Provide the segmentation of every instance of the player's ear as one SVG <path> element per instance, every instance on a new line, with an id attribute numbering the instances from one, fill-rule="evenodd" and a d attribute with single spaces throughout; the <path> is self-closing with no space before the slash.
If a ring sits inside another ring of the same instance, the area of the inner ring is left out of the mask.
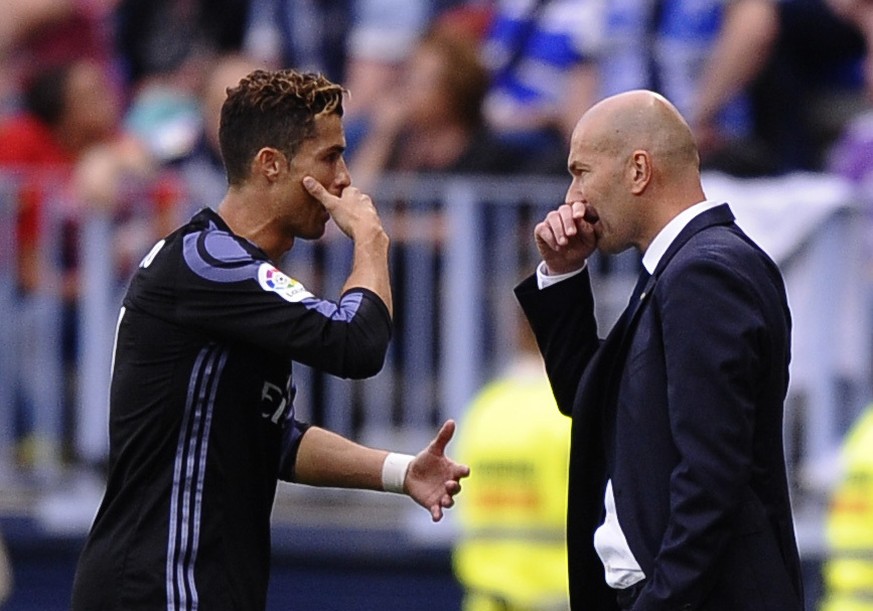
<path id="1" fill-rule="evenodd" d="M 263 176 L 272 182 L 278 179 L 287 163 L 285 155 L 277 149 L 270 147 L 264 147 L 257 152 L 253 161 L 253 171 Z"/>

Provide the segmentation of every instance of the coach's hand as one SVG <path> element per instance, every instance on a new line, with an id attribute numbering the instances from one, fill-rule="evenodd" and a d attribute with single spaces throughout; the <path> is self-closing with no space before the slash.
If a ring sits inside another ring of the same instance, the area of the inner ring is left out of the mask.
<path id="1" fill-rule="evenodd" d="M 586 205 L 581 202 L 575 202 L 568 204 L 564 204 L 547 214 L 544 220 L 535 226 L 534 235 L 537 248 L 550 274 L 561 274 L 579 270 L 597 247 L 598 237 L 595 228 L 597 220 L 596 214 L 590 211 Z"/>
<path id="2" fill-rule="evenodd" d="M 405 488 L 410 497 L 430 512 L 434 523 L 442 518 L 444 509 L 452 507 L 454 503 L 453 497 L 461 490 L 460 479 L 468 476 L 470 472 L 469 467 L 455 462 L 445 455 L 445 449 L 452 437 L 456 426 L 454 420 L 447 420 L 436 436 L 425 449 L 420 452 L 410 464 L 406 475 Z"/>

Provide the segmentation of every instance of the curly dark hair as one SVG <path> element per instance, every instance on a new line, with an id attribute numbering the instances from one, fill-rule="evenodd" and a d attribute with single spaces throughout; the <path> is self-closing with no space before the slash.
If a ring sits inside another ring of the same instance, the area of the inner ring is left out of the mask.
<path id="1" fill-rule="evenodd" d="M 345 89 L 319 74 L 298 72 L 290 69 L 273 71 L 258 70 L 252 72 L 242 79 L 236 87 L 228 88 L 227 97 L 222 107 L 219 131 L 219 142 L 229 185 L 239 185 L 249 177 L 251 160 L 262 147 L 272 147 L 282 152 L 289 159 L 293 158 L 303 141 L 314 136 L 315 118 L 320 115 L 333 113 L 342 116 L 343 112 L 342 102 Z"/>

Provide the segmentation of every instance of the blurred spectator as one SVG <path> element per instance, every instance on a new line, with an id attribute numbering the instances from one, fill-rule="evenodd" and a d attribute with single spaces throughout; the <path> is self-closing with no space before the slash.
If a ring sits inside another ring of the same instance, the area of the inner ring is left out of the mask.
<path id="1" fill-rule="evenodd" d="M 352 22 L 355 5 L 361 3 L 354 0 L 251 0 L 249 25 L 247 29 L 244 49 L 247 54 L 267 64 L 294 68 L 300 71 L 322 73 L 335 82 L 344 82 L 347 57 L 347 41 Z"/>
<path id="2" fill-rule="evenodd" d="M 386 92 L 393 90 L 403 70 L 403 66 L 427 28 L 433 15 L 431 2 L 426 0 L 354 0 L 353 17 L 347 44 L 347 62 L 345 67 L 344 82 L 351 93 L 345 105 L 345 131 L 349 158 L 356 154 L 358 145 L 370 129 L 374 114 L 389 97 Z"/>
<path id="3" fill-rule="evenodd" d="M 205 75 L 215 56 L 242 50 L 249 14 L 250 0 L 120 0 L 117 10 L 116 44 L 125 68 L 130 102 L 124 121 L 127 128 L 146 144 L 151 155 L 166 163 L 177 160 L 191 153 L 201 131 L 197 99 Z"/>
<path id="4" fill-rule="evenodd" d="M 492 77 L 492 85 L 485 100 L 484 113 L 488 125 L 505 142 L 514 146 L 525 155 L 527 161 L 522 171 L 566 173 L 566 151 L 573 128 L 581 115 L 596 100 L 598 79 L 595 61 L 600 51 L 602 40 L 604 2 L 600 0 L 499 0 L 495 3 L 493 21 L 483 45 L 483 53 Z"/>
<path id="5" fill-rule="evenodd" d="M 865 41 L 866 55 L 864 62 L 864 74 L 866 90 L 869 101 L 873 103 L 873 3 L 869 0 L 826 0 L 827 4 L 833 9 L 836 14 L 856 26 Z"/>
<path id="6" fill-rule="evenodd" d="M 39 24 L 31 24 L 30 28 L 22 37 L 19 45 L 24 51 L 30 65 L 40 65 L 57 64 L 74 58 L 85 57 L 100 63 L 107 69 L 116 56 L 112 38 L 112 20 L 113 12 L 119 0 L 52 0 L 54 12 L 51 18 L 44 18 Z"/>
<path id="7" fill-rule="evenodd" d="M 16 178 L 18 185 L 18 209 L 16 234 L 18 286 L 22 307 L 26 308 L 32 295 L 51 293 L 63 304 L 62 357 L 68 371 L 66 386 L 70 394 L 74 388 L 77 337 L 78 257 L 79 228 L 84 204 L 119 214 L 115 208 L 131 176 L 143 175 L 151 169 L 151 163 L 138 143 L 119 132 L 120 104 L 103 65 L 89 59 L 76 59 L 36 70 L 23 88 L 23 109 L 0 123 L 0 170 Z M 40 363 L 29 363 L 22 353 L 20 360 L 19 436 L 26 439 L 29 434 L 29 410 L 35 408 L 35 392 L 26 380 L 39 376 Z M 145 245 L 151 243 L 154 235 L 128 231 L 122 245 L 126 250 L 112 254 L 138 260 Z M 157 223 L 161 219 L 160 210 L 149 210 L 147 218 Z M 21 459 L 28 462 L 28 444 L 23 444 Z M 65 404 L 65 413 L 72 407 L 69 395 Z M 28 345 L 28 337 L 22 337 L 23 347 Z"/>
<path id="8" fill-rule="evenodd" d="M 0 24 L 0 56 L 16 46 L 25 38 L 45 25 L 50 24 L 67 16 L 72 9 L 73 0 L 7 0 L 4 4 L 4 18 Z"/>
<path id="9" fill-rule="evenodd" d="M 352 93 L 345 102 L 344 121 L 348 155 L 352 156 L 370 128 L 373 116 L 390 90 L 394 87 L 409 56 L 436 16 L 456 6 L 466 4 L 461 0 L 252 0 L 252 17 L 246 42 L 247 52 L 261 60 L 293 67 L 299 70 L 323 73 L 336 82 L 343 82 Z"/>
<path id="10" fill-rule="evenodd" d="M 55 64 L 79 57 L 87 57 L 108 67 L 114 58 L 110 19 L 117 0 L 8 0 L 4 5 L 4 17 L 0 30 L 0 111 L 13 110 L 19 103 L 19 84 L 33 66 Z"/>
<path id="11" fill-rule="evenodd" d="M 868 407 L 849 432 L 844 443 L 842 457 L 845 470 L 841 483 L 834 493 L 826 526 L 827 539 L 830 547 L 829 556 L 823 568 L 825 591 L 820 611 L 873 611 L 873 407 Z"/>
<path id="12" fill-rule="evenodd" d="M 873 260 L 873 234 L 870 230 L 873 225 L 873 88 L 868 80 L 866 88 L 868 100 L 865 110 L 860 111 L 845 122 L 839 134 L 826 151 L 824 168 L 829 172 L 845 178 L 854 186 L 858 201 L 866 213 L 865 219 L 867 230 L 863 234 L 865 252 L 869 255 L 868 263 Z M 873 2 L 869 2 L 871 12 L 873 16 Z M 867 63 L 872 62 L 868 54 Z"/>
<path id="13" fill-rule="evenodd" d="M 859 191 L 866 199 L 867 206 L 873 206 L 873 108 L 851 120 L 829 152 L 827 170 L 846 178 L 860 187 Z"/>
<path id="14" fill-rule="evenodd" d="M 607 20 L 607 47 L 600 65 L 604 96 L 627 90 L 645 88 L 657 90 L 671 100 L 689 121 L 697 139 L 704 167 L 721 169 L 736 174 L 759 174 L 774 171 L 770 156 L 754 138 L 754 122 L 747 90 L 766 65 L 779 29 L 779 17 L 775 0 L 614 0 L 610 5 Z"/>
<path id="15" fill-rule="evenodd" d="M 198 68 L 200 75 L 182 85 L 175 84 L 178 75 L 167 75 L 167 81 L 159 77 L 150 79 L 138 88 L 124 117 L 124 127 L 132 134 L 147 148 L 150 155 L 162 164 L 170 164 L 191 154 L 196 146 L 203 127 L 198 105 L 197 92 L 203 86 L 202 75 L 207 72 L 210 64 L 206 62 Z"/>
<path id="16" fill-rule="evenodd" d="M 491 0 L 467 0 L 444 5 L 436 11 L 430 27 L 430 31 L 437 31 L 466 39 L 478 46 L 483 42 L 488 33 L 494 17 L 495 3 Z"/>
<path id="17" fill-rule="evenodd" d="M 239 51 L 242 46 L 249 13 L 249 0 L 118 0 L 116 43 L 125 64 L 130 83 L 137 84 L 152 76 L 179 73 L 186 65 L 199 67 L 201 60 L 221 52 Z M 184 74 L 196 76 L 191 69 Z"/>
<path id="18" fill-rule="evenodd" d="M 850 120 L 864 107 L 861 63 L 864 49 L 863 39 L 855 27 L 837 16 L 828 5 L 828 0 L 782 0 L 777 3 L 780 23 L 779 35 L 768 66 L 755 83 L 753 89 L 755 115 L 758 135 L 772 149 L 773 157 L 786 172 L 794 169 L 818 171 L 826 169 L 828 150 Z"/>
<path id="19" fill-rule="evenodd" d="M 371 189 L 382 171 L 448 172 L 459 173 L 504 173 L 514 170 L 518 164 L 509 150 L 491 135 L 482 118 L 482 101 L 488 86 L 488 73 L 480 63 L 475 48 L 468 40 L 443 33 L 436 33 L 423 39 L 405 66 L 401 83 L 392 90 L 392 96 L 380 104 L 369 133 L 350 163 L 355 183 L 364 189 Z"/>
<path id="20" fill-rule="evenodd" d="M 58 180 L 76 189 L 76 198 L 84 198 L 99 203 L 109 203 L 115 196 L 121 172 L 128 168 L 146 168 L 147 159 L 134 141 L 119 136 L 118 129 L 120 108 L 116 93 L 101 66 L 89 59 L 81 59 L 37 70 L 25 86 L 22 112 L 6 119 L 0 126 L 0 168 L 23 172 L 26 185 L 20 204 L 18 237 L 21 287 L 26 290 L 31 290 L 42 277 L 37 264 L 44 187 L 52 180 Z M 75 295 L 76 280 L 71 274 L 60 284 L 66 297 Z"/>
<path id="21" fill-rule="evenodd" d="M 221 107 L 227 97 L 227 88 L 236 86 L 242 78 L 257 68 L 265 68 L 264 63 L 241 54 L 230 54 L 217 58 L 206 74 L 203 85 L 199 93 L 199 108 L 201 129 L 198 141 L 191 154 L 183 158 L 176 164 L 184 184 L 185 204 L 177 209 L 176 225 L 182 224 L 199 209 L 206 206 L 215 207 L 223 199 L 228 187 L 218 139 L 218 133 Z"/>
<path id="22" fill-rule="evenodd" d="M 569 455 L 570 421 L 558 411 L 533 334 L 519 322 L 519 350 L 504 372 L 481 389 L 468 407 L 462 419 L 457 446 L 458 459 L 469 465 L 474 476 L 464 485 L 464 496 L 458 498 L 457 508 L 460 530 L 453 554 L 454 572 L 465 590 L 463 611 L 549 610 L 569 610 L 569 602 L 565 529 Z"/>
<path id="23" fill-rule="evenodd" d="M 863 76 L 866 99 L 865 107 L 844 123 L 840 133 L 827 152 L 826 166 L 828 170 L 846 178 L 857 185 L 868 206 L 873 208 L 873 2 L 865 0 L 827 0 L 828 4 L 840 18 L 844 19 L 855 28 L 864 40 Z"/>

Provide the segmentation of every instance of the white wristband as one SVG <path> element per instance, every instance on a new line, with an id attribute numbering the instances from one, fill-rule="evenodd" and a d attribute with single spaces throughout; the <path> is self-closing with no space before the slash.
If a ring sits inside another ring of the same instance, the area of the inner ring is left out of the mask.
<path id="1" fill-rule="evenodd" d="M 389 453 L 384 460 L 382 468 L 382 482 L 383 490 L 387 492 L 404 493 L 404 484 L 408 468 L 415 456 L 397 453 Z"/>

